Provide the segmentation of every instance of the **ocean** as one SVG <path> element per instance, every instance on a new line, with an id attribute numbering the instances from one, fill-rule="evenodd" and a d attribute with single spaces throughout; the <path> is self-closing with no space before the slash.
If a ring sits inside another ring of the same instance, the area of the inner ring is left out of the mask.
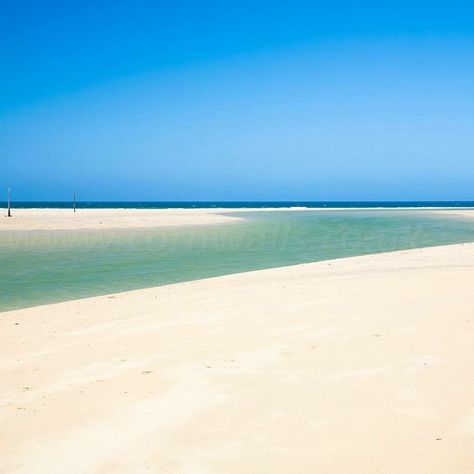
<path id="1" fill-rule="evenodd" d="M 98 202 L 90 201 L 78 201 L 75 207 L 86 209 L 118 208 L 133 209 L 173 209 L 182 208 L 186 209 L 197 208 L 223 208 L 227 209 L 246 208 L 289 208 L 293 207 L 314 208 L 420 208 L 428 207 L 439 208 L 447 207 L 464 208 L 474 207 L 474 201 L 185 201 L 102 201 Z M 72 201 L 23 201 L 11 203 L 13 208 L 72 208 Z M 0 208 L 6 208 L 8 203 L 0 201 Z"/>
<path id="2" fill-rule="evenodd" d="M 431 213 L 421 210 L 379 209 L 354 211 L 341 209 L 334 211 L 267 211 L 236 213 L 242 220 L 216 225 L 113 230 L 45 231 L 0 231 L 0 311 L 104 294 L 181 282 L 235 273 L 338 258 L 397 250 L 474 241 L 474 219 Z"/>

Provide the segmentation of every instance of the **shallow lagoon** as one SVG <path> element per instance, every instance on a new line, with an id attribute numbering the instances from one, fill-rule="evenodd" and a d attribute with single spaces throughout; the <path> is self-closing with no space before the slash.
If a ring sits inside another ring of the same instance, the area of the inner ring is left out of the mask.
<path id="1" fill-rule="evenodd" d="M 371 253 L 474 241 L 474 219 L 418 211 L 398 210 L 376 210 L 360 211 L 339 210 L 335 211 L 285 211 L 249 212 L 234 214 L 244 218 L 237 222 L 208 226 L 196 226 L 125 230 L 13 232 L 7 231 L 0 232 L 0 311 L 97 295 L 180 282 L 234 273 Z"/>

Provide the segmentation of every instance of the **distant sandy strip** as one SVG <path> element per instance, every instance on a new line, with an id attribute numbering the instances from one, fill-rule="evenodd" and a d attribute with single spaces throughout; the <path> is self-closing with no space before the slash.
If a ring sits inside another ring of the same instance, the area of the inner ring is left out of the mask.
<path id="1" fill-rule="evenodd" d="M 2 313 L 0 317 L 0 473 L 323 473 L 472 474 L 474 463 L 474 243 L 335 260 L 222 277 Z"/>
<path id="2" fill-rule="evenodd" d="M 0 230 L 66 230 L 89 229 L 136 228 L 142 228 L 183 225 L 206 225 L 237 221 L 236 217 L 225 216 L 207 209 L 78 209 L 75 214 L 71 209 L 14 209 L 11 218 L 0 218 Z M 7 211 L 2 209 L 4 215 Z"/>
<path id="3" fill-rule="evenodd" d="M 290 208 L 268 209 L 258 208 L 252 209 L 248 208 L 236 209 L 194 209 L 78 209 L 75 214 L 71 209 L 14 209 L 12 218 L 3 218 L 6 213 L 6 209 L 0 209 L 0 230 L 65 230 L 88 229 L 137 228 L 146 228 L 163 226 L 190 225 L 204 225 L 225 223 L 238 221 L 239 217 L 232 217 L 224 214 L 233 213 L 272 211 L 286 211 L 291 210 L 321 212 L 332 210 L 346 211 L 349 209 L 330 209 Z M 474 210 L 450 209 L 428 210 L 432 212 L 462 216 L 474 217 Z M 365 210 L 358 208 L 354 210 Z"/>

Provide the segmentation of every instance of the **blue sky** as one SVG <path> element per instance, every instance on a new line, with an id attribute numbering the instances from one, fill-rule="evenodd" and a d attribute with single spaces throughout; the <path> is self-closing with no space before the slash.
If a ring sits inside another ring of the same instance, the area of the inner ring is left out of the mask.
<path id="1" fill-rule="evenodd" d="M 211 2 L 107 1 L 83 2 L 0 0 L 0 76 L 0 199 L 9 185 L 16 200 L 68 200 L 74 188 L 83 200 L 474 200 L 474 8 L 467 2 L 331 2 Z"/>

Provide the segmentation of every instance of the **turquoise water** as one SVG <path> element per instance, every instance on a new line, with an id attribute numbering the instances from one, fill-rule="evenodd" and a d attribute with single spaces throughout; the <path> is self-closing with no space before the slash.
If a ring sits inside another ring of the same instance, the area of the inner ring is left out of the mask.
<path id="1" fill-rule="evenodd" d="M 0 311 L 90 296 L 167 284 L 233 273 L 378 252 L 474 241 L 474 219 L 436 215 L 420 211 L 393 210 L 379 211 L 342 211 L 292 211 L 246 212 L 244 220 L 220 225 L 147 229 L 83 231 L 0 232 Z"/>

